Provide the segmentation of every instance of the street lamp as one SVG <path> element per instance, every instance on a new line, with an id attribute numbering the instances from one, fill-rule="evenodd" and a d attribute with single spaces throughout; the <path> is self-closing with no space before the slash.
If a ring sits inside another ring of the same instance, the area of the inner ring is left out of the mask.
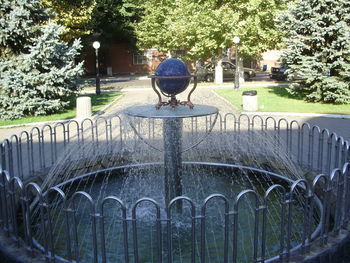
<path id="1" fill-rule="evenodd" d="M 101 94 L 100 87 L 100 82 L 99 67 L 98 54 L 98 50 L 100 47 L 100 42 L 98 41 L 94 41 L 93 44 L 93 48 L 95 49 L 96 59 L 96 95 L 100 95 Z"/>
<path id="2" fill-rule="evenodd" d="M 239 88 L 239 76 L 238 59 L 238 45 L 240 41 L 240 38 L 238 36 L 234 36 L 232 40 L 235 45 L 235 77 L 234 88 L 237 89 Z"/>

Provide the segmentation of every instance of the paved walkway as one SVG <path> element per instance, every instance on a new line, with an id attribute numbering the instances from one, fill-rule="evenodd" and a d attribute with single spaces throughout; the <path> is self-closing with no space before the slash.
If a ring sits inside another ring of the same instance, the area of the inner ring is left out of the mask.
<path id="1" fill-rule="evenodd" d="M 155 104 L 157 101 L 157 97 L 152 89 L 134 89 L 123 89 L 124 96 L 106 110 L 102 115 L 107 116 L 121 113 L 126 108 L 130 106 L 144 104 Z M 332 132 L 334 132 L 339 135 L 350 141 L 350 119 L 334 118 L 314 116 L 301 116 L 296 113 L 295 116 L 286 116 L 280 115 L 276 116 L 277 119 L 282 118 L 289 120 L 297 120 L 302 123 L 307 122 L 313 125 L 317 125 L 321 128 L 327 128 Z M 223 114 L 229 112 L 237 113 L 238 111 L 229 103 L 214 93 L 215 86 L 204 86 L 198 88 L 193 94 L 193 98 L 192 100 L 194 104 L 206 104 L 218 107 L 219 111 Z M 23 126 L 22 127 L 8 128 L 0 128 L 0 140 L 2 141 L 13 134 L 18 134 L 24 130 L 28 131 L 33 127 Z M 179 96 L 179 99 L 184 100 L 186 99 L 186 94 Z M 38 127 L 43 125 L 39 124 Z M 293 112 L 293 109 L 289 110 Z M 268 114 L 272 116 L 274 114 Z"/>
<path id="2" fill-rule="evenodd" d="M 296 113 L 295 115 L 276 115 L 276 119 L 284 118 L 290 121 L 293 120 L 297 120 L 301 123 L 307 122 L 313 125 L 318 125 L 321 129 L 326 128 L 340 136 L 341 136 L 350 141 L 350 119 L 335 118 L 315 116 L 301 116 Z M 152 90 L 142 89 L 138 90 L 134 89 L 130 89 L 125 93 L 123 98 L 119 100 L 117 104 L 111 106 L 105 113 L 107 115 L 117 114 L 127 107 L 134 105 L 147 104 L 154 104 L 157 102 L 157 98 Z M 224 114 L 229 112 L 238 113 L 238 110 L 232 105 L 220 97 L 216 95 L 212 88 L 198 88 L 193 94 L 193 104 L 206 104 L 218 107 L 219 111 Z M 273 116 L 273 114 L 269 114 L 269 116 Z"/>
<path id="3" fill-rule="evenodd" d="M 109 107 L 105 114 L 106 115 L 121 113 L 125 108 L 130 106 L 144 104 L 157 104 L 157 97 L 152 89 L 125 89 L 123 98 L 120 99 L 116 104 Z M 200 88 L 195 90 L 193 94 L 191 99 L 194 104 L 206 104 L 218 107 L 221 112 L 238 112 L 232 105 L 223 100 L 214 93 L 211 88 Z M 180 95 L 176 97 L 181 100 L 186 100 L 187 94 Z"/>
<path id="4" fill-rule="evenodd" d="M 126 108 L 130 106 L 144 104 L 157 104 L 157 97 L 152 89 L 134 89 L 125 92 L 124 96 L 115 103 L 106 109 L 102 116 L 109 116 L 122 113 L 121 112 Z M 276 119 L 285 117 L 288 121 L 295 120 L 299 121 L 301 123 L 308 122 L 312 125 L 318 125 L 321 129 L 326 128 L 347 140 L 350 141 L 350 119 L 343 119 L 324 117 L 277 116 Z M 225 100 L 220 97 L 210 88 L 197 89 L 193 94 L 193 104 L 205 104 L 215 106 L 217 107 L 222 115 L 226 113 L 238 113 L 238 110 Z M 0 129 L 0 142 L 14 134 L 18 135 L 23 131 L 29 131 L 34 127 L 27 126 L 23 127 L 5 128 Z M 63 147 L 63 138 L 61 133 L 57 137 L 57 148 L 59 152 Z M 23 171 L 30 171 L 30 167 L 28 167 L 28 162 L 24 162 Z M 44 137 L 48 139 L 49 133 L 48 135 L 49 130 L 46 128 Z M 179 100 L 185 100 L 187 96 L 179 96 Z M 46 157 L 46 162 L 50 162 L 50 157 Z M 45 124 L 36 124 L 37 127 L 41 127 Z M 34 162 L 37 166 L 40 162 Z M 50 147 L 46 147 L 45 149 L 50 149 Z M 35 140 L 38 140 L 37 135 Z M 26 177 L 27 173 L 23 176 Z"/>

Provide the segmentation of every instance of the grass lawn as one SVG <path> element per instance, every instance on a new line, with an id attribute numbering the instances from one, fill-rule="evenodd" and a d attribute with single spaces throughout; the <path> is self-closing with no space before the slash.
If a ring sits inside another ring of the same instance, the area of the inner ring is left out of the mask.
<path id="1" fill-rule="evenodd" d="M 293 98 L 287 91 L 285 87 L 255 88 L 242 88 L 238 90 L 224 88 L 222 89 L 215 90 L 216 93 L 229 101 L 238 109 L 242 110 L 242 92 L 248 90 L 257 90 L 258 96 L 258 107 L 260 112 L 290 112 L 311 113 L 334 114 L 339 114 L 350 115 L 350 105 L 338 105 L 318 103 L 310 103 L 305 101 L 301 98 Z"/>
<path id="2" fill-rule="evenodd" d="M 38 122 L 49 121 L 63 120 L 75 118 L 76 112 L 76 99 L 74 98 L 71 103 L 70 107 L 64 111 L 60 113 L 43 116 L 31 116 L 23 118 L 16 120 L 0 120 L 0 126 L 19 124 Z M 92 108 L 92 112 L 95 113 L 103 108 L 103 107 L 112 102 L 122 94 L 117 92 L 115 93 L 103 93 L 98 96 L 95 94 L 85 94 L 81 96 L 87 96 L 91 97 Z"/>

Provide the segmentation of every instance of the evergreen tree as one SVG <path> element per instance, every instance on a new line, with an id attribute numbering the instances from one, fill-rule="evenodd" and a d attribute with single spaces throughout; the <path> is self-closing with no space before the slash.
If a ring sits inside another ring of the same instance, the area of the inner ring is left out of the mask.
<path id="1" fill-rule="evenodd" d="M 0 0 L 0 44 L 1 56 L 9 52 L 11 53 L 24 51 L 28 46 L 28 42 L 38 31 L 37 25 L 48 19 L 48 14 L 41 7 L 39 1 L 6 0 Z"/>
<path id="2" fill-rule="evenodd" d="M 80 41 L 76 40 L 70 46 L 61 41 L 60 37 L 64 28 L 53 23 L 46 22 L 36 23 L 35 19 L 38 15 L 35 10 L 45 14 L 40 8 L 39 2 L 35 0 L 21 0 L 22 5 L 20 9 L 16 8 L 17 1 L 6 1 L 8 14 L 5 18 L 7 24 L 17 24 L 17 17 L 21 17 L 21 19 L 27 15 L 28 23 L 21 22 L 21 25 L 26 27 L 18 30 L 18 38 L 3 37 L 1 49 L 2 51 L 0 59 L 0 118 L 5 119 L 13 119 L 22 117 L 26 115 L 42 115 L 57 112 L 63 110 L 68 104 L 71 96 L 76 93 L 79 89 L 75 81 L 82 72 L 82 63 L 75 65 L 74 61 L 81 47 Z M 1 36 L 12 35 L 4 31 L 9 30 L 1 28 Z M 16 31 L 14 27 L 12 31 Z M 28 4 L 22 2 L 28 2 Z"/>
<path id="3" fill-rule="evenodd" d="M 333 103 L 350 103 L 350 4 L 349 0 L 303 0 L 291 5 L 288 10 L 280 15 L 278 19 L 280 28 L 286 33 L 285 42 L 287 46 L 287 50 L 282 57 L 288 68 L 287 73 L 291 76 L 297 76 L 303 78 L 300 84 L 291 86 L 289 90 L 291 94 L 305 97 L 307 101 Z"/>

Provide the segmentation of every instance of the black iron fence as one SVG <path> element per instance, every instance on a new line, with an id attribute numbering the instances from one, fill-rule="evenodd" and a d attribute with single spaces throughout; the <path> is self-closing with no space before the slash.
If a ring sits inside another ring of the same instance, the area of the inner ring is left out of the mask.
<path id="1" fill-rule="evenodd" d="M 137 139 L 133 134 L 130 138 L 130 130 L 126 129 L 118 116 L 109 119 L 85 120 L 80 123 L 74 121 L 32 128 L 29 132 L 13 135 L 1 143 L 0 216 L 0 226 L 7 236 L 30 251 L 40 248 L 49 262 L 57 261 L 80 262 L 79 247 L 80 239 L 75 221 L 78 212 L 75 202 L 77 198 L 85 199 L 89 205 L 90 235 L 92 254 L 92 262 L 107 262 L 106 241 L 105 207 L 106 203 L 112 202 L 121 213 L 123 254 L 123 262 L 140 262 L 137 209 L 143 203 L 149 203 L 154 207 L 155 225 L 155 249 L 154 262 L 173 262 L 173 237 L 172 226 L 173 222 L 172 209 L 178 201 L 187 202 L 190 208 L 191 232 L 191 262 L 208 262 L 206 248 L 206 207 L 208 203 L 219 201 L 224 211 L 222 262 L 237 262 L 239 253 L 237 245 L 239 232 L 244 230 L 238 228 L 238 219 L 240 212 L 240 205 L 248 194 L 253 199 L 254 215 L 252 252 L 250 256 L 251 262 L 266 262 L 274 260 L 287 261 L 295 253 L 306 254 L 312 245 L 326 246 L 330 236 L 336 235 L 349 224 L 350 188 L 350 154 L 349 143 L 336 134 L 317 126 L 268 117 L 240 115 L 227 114 L 219 117 L 213 131 L 236 134 L 239 141 L 239 133 L 252 134 L 261 131 L 268 132 L 272 137 L 276 151 L 284 151 L 297 163 L 316 174 L 311 182 L 301 178 L 293 182 L 289 188 L 276 184 L 269 187 L 261 197 L 255 190 L 241 191 L 230 204 L 228 198 L 221 194 L 212 195 L 205 199 L 199 208 L 189 197 L 181 196 L 171 200 L 166 209 L 166 215 L 161 216 L 160 206 L 155 200 L 148 198 L 141 198 L 128 209 L 118 197 L 110 196 L 98 201 L 84 191 L 78 191 L 69 195 L 57 186 L 44 190 L 37 184 L 27 179 L 50 168 L 62 152 L 72 143 L 82 144 L 89 142 L 102 143 L 108 147 L 108 143 L 113 141 L 112 152 L 122 150 L 130 141 Z M 281 218 L 277 232 L 279 237 L 278 252 L 272 259 L 267 256 L 266 233 L 267 211 L 269 204 L 269 196 L 275 192 L 279 192 L 281 205 L 278 212 Z M 51 193 L 57 195 L 63 204 L 66 245 L 64 258 L 55 252 L 50 197 Z M 293 214 L 297 195 L 302 195 L 302 223 L 298 245 L 292 244 Z M 149 120 L 148 137 L 154 139 L 156 133 L 153 120 Z M 190 133 L 201 132 L 200 126 L 194 118 L 190 125 Z M 316 230 L 312 227 L 314 223 L 315 206 L 319 207 L 319 223 Z M 40 244 L 33 236 L 33 223 L 42 235 Z M 33 200 L 37 203 L 38 211 L 34 221 L 32 205 Z M 211 130 L 212 121 L 208 117 L 204 130 Z"/>

